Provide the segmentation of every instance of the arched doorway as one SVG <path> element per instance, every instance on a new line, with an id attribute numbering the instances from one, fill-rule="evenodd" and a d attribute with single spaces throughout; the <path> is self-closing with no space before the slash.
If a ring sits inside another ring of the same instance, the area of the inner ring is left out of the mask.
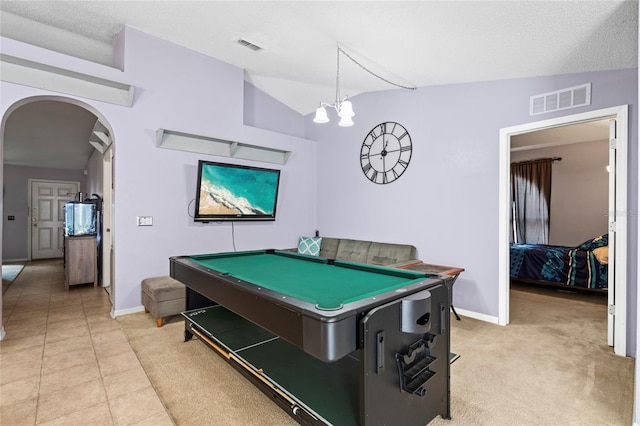
<path id="1" fill-rule="evenodd" d="M 10 106 L 3 115 L 0 130 L 0 163 L 3 179 L 3 202 L 0 206 L 0 215 L 10 215 L 12 221 L 0 229 L 3 237 L 2 259 L 32 260 L 33 256 L 32 238 L 38 239 L 34 220 L 30 180 L 51 181 L 57 186 L 60 182 L 81 181 L 83 193 L 103 199 L 103 208 L 100 246 L 102 253 L 100 265 L 102 271 L 100 284 L 109 291 L 112 304 L 114 300 L 115 287 L 113 283 L 113 228 L 112 224 L 113 192 L 113 133 L 110 125 L 104 116 L 92 106 L 78 100 L 59 96 L 35 96 L 21 99 Z M 57 240 L 60 230 L 53 230 L 41 233 L 53 241 L 46 241 L 53 249 L 61 243 Z M 19 194 L 24 199 L 16 200 L 8 194 Z M 58 257 L 56 250 L 48 251 L 50 257 Z M 4 335 L 4 329 L 0 323 L 0 340 Z M 71 138 L 77 140 L 77 148 L 70 142 Z M 64 193 L 56 203 L 64 203 Z M 76 178 L 67 179 L 68 175 Z"/>

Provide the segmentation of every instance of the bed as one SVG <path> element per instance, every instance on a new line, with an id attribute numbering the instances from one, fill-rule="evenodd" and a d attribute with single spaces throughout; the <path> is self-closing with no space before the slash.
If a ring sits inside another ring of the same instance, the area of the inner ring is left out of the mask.
<path id="1" fill-rule="evenodd" d="M 594 238 L 574 247 L 526 244 L 516 244 L 510 246 L 510 275 L 512 280 L 538 284 L 549 284 L 577 289 L 601 292 L 607 292 L 608 270 L 608 233 Z"/>

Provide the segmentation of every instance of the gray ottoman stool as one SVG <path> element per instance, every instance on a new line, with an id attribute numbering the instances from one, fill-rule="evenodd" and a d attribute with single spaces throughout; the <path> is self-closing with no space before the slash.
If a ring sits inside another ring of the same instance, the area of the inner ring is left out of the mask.
<path id="1" fill-rule="evenodd" d="M 157 320 L 157 327 L 162 327 L 164 318 L 169 316 L 176 315 L 185 310 L 185 295 L 186 293 L 184 284 L 168 276 L 160 276 L 142 280 L 142 303 L 145 308 L 145 312 L 150 313 Z"/>

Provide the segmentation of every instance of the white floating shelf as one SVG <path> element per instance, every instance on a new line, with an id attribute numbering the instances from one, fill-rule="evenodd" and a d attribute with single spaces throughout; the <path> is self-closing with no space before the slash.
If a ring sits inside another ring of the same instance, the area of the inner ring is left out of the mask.
<path id="1" fill-rule="evenodd" d="M 91 136 L 90 134 L 89 142 L 92 146 L 102 154 L 108 149 L 112 142 L 110 135 L 108 130 L 104 124 L 98 119 L 95 124 Z"/>
<path id="2" fill-rule="evenodd" d="M 124 106 L 131 107 L 133 103 L 135 87 L 134 86 L 48 65 L 0 53 L 0 76 L 3 81 L 64 93 Z"/>
<path id="3" fill-rule="evenodd" d="M 250 160 L 279 164 L 285 165 L 292 151 L 282 150 L 226 140 L 212 137 L 203 136 L 168 130 L 159 128 L 156 133 L 156 140 L 157 146 L 161 148 L 178 150 Z"/>

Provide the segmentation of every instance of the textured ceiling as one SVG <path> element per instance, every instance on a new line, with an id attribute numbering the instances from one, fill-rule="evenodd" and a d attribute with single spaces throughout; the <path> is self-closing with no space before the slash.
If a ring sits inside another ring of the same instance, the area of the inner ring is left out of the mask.
<path id="1" fill-rule="evenodd" d="M 112 65 L 112 41 L 125 24 L 142 31 L 217 58 L 246 70 L 245 78 L 255 86 L 302 114 L 312 113 L 320 101 L 334 102 L 336 93 L 336 43 L 363 66 L 384 79 L 406 86 L 422 86 L 638 67 L 638 2 L 614 0 L 596 1 L 585 0 L 417 1 L 26 1 L 1 0 L 0 5 L 0 35 L 102 64 Z M 340 62 L 340 91 L 342 96 L 394 88 L 341 55 Z M 33 153 L 58 141 L 61 145 L 71 140 L 37 140 L 26 135 L 20 139 L 41 145 L 31 145 Z M 242 38 L 262 47 L 262 51 L 254 52 L 236 42 Z M 5 152 L 12 142 L 5 137 Z"/>
<path id="2" fill-rule="evenodd" d="M 228 62 L 246 70 L 246 79 L 262 90 L 301 113 L 311 113 L 321 101 L 335 101 L 336 43 L 371 71 L 389 80 L 403 85 L 421 86 L 637 67 L 638 1 L 590 1 L 586 0 L 528 1 L 238 1 L 13 1 L 1 0 L 0 35 L 108 65 L 112 62 L 111 44 L 115 35 L 126 25 Z M 341 95 L 394 88 L 367 73 L 346 58 L 341 57 Z M 261 47 L 262 51 L 254 52 L 236 43 L 241 37 Z"/>

